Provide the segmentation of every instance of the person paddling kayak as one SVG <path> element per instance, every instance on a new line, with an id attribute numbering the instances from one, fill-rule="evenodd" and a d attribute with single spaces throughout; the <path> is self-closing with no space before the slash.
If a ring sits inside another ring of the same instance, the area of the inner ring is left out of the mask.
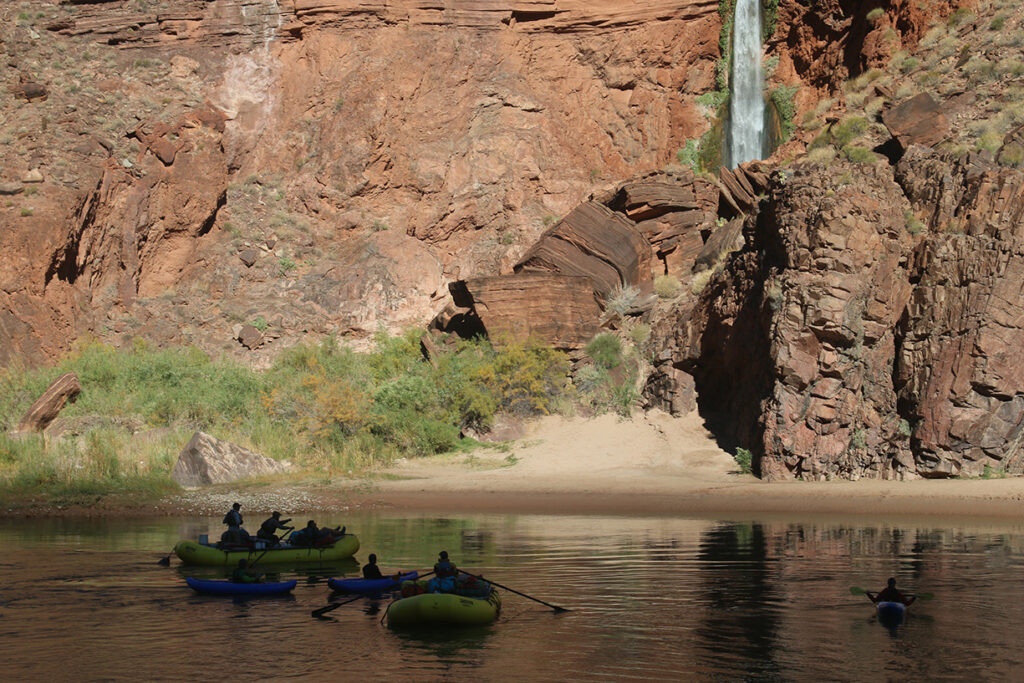
<path id="1" fill-rule="evenodd" d="M 400 570 L 387 576 L 383 575 L 377 563 L 377 555 L 372 553 L 368 557 L 368 563 L 362 567 L 363 580 L 380 580 L 385 578 L 389 578 L 397 581 L 406 573 Z"/>
<path id="2" fill-rule="evenodd" d="M 262 580 L 262 574 L 254 574 L 249 571 L 248 567 L 248 563 L 246 559 L 240 559 L 236 568 L 232 573 L 231 581 L 234 583 L 260 583 Z"/>
<path id="3" fill-rule="evenodd" d="M 885 589 L 876 593 L 865 591 L 866 596 L 874 603 L 887 602 L 897 602 L 907 606 L 913 603 L 916 598 L 914 595 L 907 595 L 903 593 L 896 588 L 896 582 L 895 578 L 889 578 Z"/>

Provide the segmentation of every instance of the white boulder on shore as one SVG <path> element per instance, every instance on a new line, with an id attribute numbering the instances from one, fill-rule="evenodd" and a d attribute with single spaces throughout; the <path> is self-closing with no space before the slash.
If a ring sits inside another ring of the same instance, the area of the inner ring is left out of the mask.
<path id="1" fill-rule="evenodd" d="M 249 477 L 280 473 L 289 470 L 287 465 L 234 444 L 220 440 L 202 431 L 197 431 L 180 453 L 171 475 L 174 481 L 186 488 L 194 488 L 213 484 L 226 483 Z"/>

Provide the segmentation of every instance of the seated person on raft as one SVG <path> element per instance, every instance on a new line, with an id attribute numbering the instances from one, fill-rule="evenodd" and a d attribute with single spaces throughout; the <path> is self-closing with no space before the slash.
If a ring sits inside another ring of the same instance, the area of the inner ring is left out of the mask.
<path id="1" fill-rule="evenodd" d="M 908 606 L 917 598 L 913 595 L 906 595 L 896 588 L 896 582 L 895 578 L 889 578 L 885 589 L 877 593 L 873 593 L 865 591 L 866 596 L 875 603 L 884 602 L 894 602 L 901 603 Z"/>
<path id="2" fill-rule="evenodd" d="M 274 545 L 279 544 L 280 540 L 275 533 L 278 530 L 292 530 L 287 524 L 291 519 L 280 520 L 281 513 L 278 511 L 274 511 L 269 519 L 264 521 L 257 533 L 258 538 L 269 542 Z"/>
<path id="3" fill-rule="evenodd" d="M 435 564 L 433 569 L 435 577 L 429 580 L 427 588 L 428 592 L 433 593 L 450 593 L 455 591 L 455 579 L 458 575 L 458 571 L 456 565 L 450 561 L 446 551 L 440 551 L 438 560 Z"/>
<path id="4" fill-rule="evenodd" d="M 319 528 L 314 520 L 309 520 L 306 527 L 304 529 L 292 533 L 289 539 L 292 545 L 308 547 L 321 547 L 331 545 L 345 535 L 345 526 L 323 529 Z"/>

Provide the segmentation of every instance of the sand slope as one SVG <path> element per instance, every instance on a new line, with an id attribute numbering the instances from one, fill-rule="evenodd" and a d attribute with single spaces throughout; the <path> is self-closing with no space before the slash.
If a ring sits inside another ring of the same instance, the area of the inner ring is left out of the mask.
<path id="1" fill-rule="evenodd" d="M 360 497 L 367 504 L 419 509 L 597 513 L 750 515 L 785 514 L 811 515 L 922 516 L 932 518 L 985 517 L 1017 517 L 1024 511 L 1024 478 L 949 480 L 767 483 L 739 473 L 733 457 L 719 448 L 696 414 L 677 419 L 657 410 L 625 420 L 609 414 L 589 419 L 548 416 L 529 424 L 527 434 L 505 449 L 483 448 L 470 455 L 450 455 L 404 460 L 382 473 Z"/>

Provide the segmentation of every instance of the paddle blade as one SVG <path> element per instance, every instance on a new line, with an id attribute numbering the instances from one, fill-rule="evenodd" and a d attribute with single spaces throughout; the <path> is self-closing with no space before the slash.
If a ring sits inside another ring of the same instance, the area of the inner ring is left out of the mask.
<path id="1" fill-rule="evenodd" d="M 934 598 L 934 594 L 930 592 L 922 593 L 915 594 L 917 600 L 930 600 Z"/>
<path id="2" fill-rule="evenodd" d="M 864 595 L 868 592 L 864 589 L 859 587 L 850 587 L 850 593 L 856 595 Z"/>
<path id="3" fill-rule="evenodd" d="M 159 560 L 157 564 L 161 566 L 169 566 L 170 564 L 170 557 L 169 555 Z"/>

